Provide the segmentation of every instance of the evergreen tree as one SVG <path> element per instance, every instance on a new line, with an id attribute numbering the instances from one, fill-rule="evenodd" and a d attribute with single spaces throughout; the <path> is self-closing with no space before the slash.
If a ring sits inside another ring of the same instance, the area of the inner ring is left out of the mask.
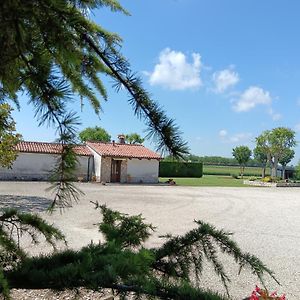
<path id="1" fill-rule="evenodd" d="M 148 137 L 152 137 L 156 140 L 159 149 L 169 151 L 172 155 L 180 156 L 187 152 L 186 144 L 181 138 L 173 120 L 168 118 L 158 104 L 150 98 L 148 94 L 141 86 L 141 80 L 131 72 L 129 64 L 118 50 L 122 40 L 118 35 L 109 32 L 86 17 L 86 11 L 107 6 L 112 10 L 128 14 L 116 0 L 95 0 L 91 1 L 65 0 L 34 0 L 25 2 L 20 0 L 5 0 L 0 2 L 0 33 L 1 53 L 0 78 L 2 99 L 10 99 L 18 103 L 17 92 L 21 90 L 26 92 L 35 108 L 41 124 L 48 123 L 57 125 L 60 121 L 57 117 L 64 108 L 63 104 L 70 101 L 74 93 L 89 101 L 98 114 L 101 109 L 101 104 L 94 92 L 99 92 L 103 99 L 107 101 L 107 93 L 99 75 L 106 75 L 115 81 L 114 87 L 118 90 L 123 86 L 129 95 L 129 102 L 133 107 L 135 114 L 140 118 L 144 118 L 148 127 Z"/>
<path id="2" fill-rule="evenodd" d="M 24 261 L 27 256 L 20 246 L 20 238 L 25 235 L 32 239 L 32 243 L 38 243 L 41 235 L 42 235 L 47 243 L 53 246 L 54 250 L 57 240 L 65 241 L 65 238 L 61 231 L 50 225 L 37 215 L 19 212 L 15 209 L 11 208 L 3 211 L 0 214 L 0 289 L 5 298 L 9 298 L 9 285 L 5 271 L 14 269 L 18 267 L 20 263 Z"/>
<path id="3" fill-rule="evenodd" d="M 165 242 L 159 248 L 145 248 L 144 243 L 148 239 L 155 228 L 150 224 L 145 223 L 141 215 L 129 216 L 110 209 L 103 205 L 99 206 L 97 202 L 95 207 L 100 208 L 103 218 L 98 228 L 106 240 L 100 244 L 92 244 L 77 251 L 68 250 L 47 256 L 43 256 L 24 259 L 17 267 L 4 273 L 10 287 L 20 288 L 41 289 L 47 288 L 58 289 L 85 287 L 97 290 L 108 288 L 115 292 L 124 299 L 130 294 L 135 296 L 135 299 L 154 299 L 224 300 L 229 298 L 228 286 L 230 278 L 218 256 L 219 251 L 234 258 L 241 270 L 247 268 L 264 283 L 263 275 L 267 274 L 276 280 L 272 272 L 255 256 L 243 252 L 231 238 L 231 234 L 201 221 L 195 221 L 195 228 L 181 236 L 164 236 Z M 206 262 L 211 264 L 227 292 L 227 296 L 216 293 L 199 286 L 203 276 L 203 267 Z"/>

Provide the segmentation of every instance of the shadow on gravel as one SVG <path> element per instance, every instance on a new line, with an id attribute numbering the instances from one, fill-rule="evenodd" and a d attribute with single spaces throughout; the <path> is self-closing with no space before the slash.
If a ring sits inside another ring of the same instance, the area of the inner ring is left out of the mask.
<path id="1" fill-rule="evenodd" d="M 15 208 L 23 212 L 41 212 L 46 211 L 52 202 L 52 200 L 44 197 L 28 196 L 5 195 L 0 195 L 0 209 L 13 208 Z"/>

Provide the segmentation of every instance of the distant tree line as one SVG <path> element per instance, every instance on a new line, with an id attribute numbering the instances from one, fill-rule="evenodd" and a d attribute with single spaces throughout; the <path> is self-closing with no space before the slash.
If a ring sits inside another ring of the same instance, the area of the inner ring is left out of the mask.
<path id="1" fill-rule="evenodd" d="M 298 144 L 295 139 L 295 132 L 289 128 L 283 127 L 278 127 L 271 130 L 263 131 L 256 139 L 256 145 L 252 152 L 248 146 L 242 145 L 235 147 L 232 151 L 233 158 L 230 158 L 218 156 L 204 156 L 204 157 L 191 154 L 186 155 L 181 159 L 190 162 L 201 162 L 205 165 L 232 166 L 239 166 L 241 175 L 243 178 L 245 167 L 258 167 L 262 168 L 262 178 L 265 177 L 267 167 L 271 167 L 271 177 L 274 178 L 277 176 L 277 170 L 279 163 L 282 168 L 282 177 L 285 178 L 285 170 L 287 165 L 291 162 L 295 155 L 294 147 Z M 174 160 L 170 155 L 163 160 L 168 161 L 172 161 Z M 299 165 L 297 169 L 300 169 Z"/>
<path id="2" fill-rule="evenodd" d="M 238 162 L 235 158 L 231 158 L 219 156 L 199 156 L 192 154 L 191 154 L 184 156 L 184 161 L 195 162 L 202 162 L 204 166 L 205 165 L 210 165 L 229 166 L 239 166 Z M 261 163 L 256 159 L 252 158 L 250 158 L 248 162 L 247 161 L 246 166 L 251 167 L 261 167 Z M 172 157 L 168 156 L 163 159 L 166 161 L 172 161 L 173 159 Z"/>

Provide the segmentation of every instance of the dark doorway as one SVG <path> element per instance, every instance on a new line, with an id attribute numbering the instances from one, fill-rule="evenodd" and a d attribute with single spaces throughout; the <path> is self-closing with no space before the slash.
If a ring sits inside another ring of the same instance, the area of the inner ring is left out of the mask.
<path id="1" fill-rule="evenodd" d="M 123 161 L 119 160 L 112 160 L 111 167 L 111 182 L 120 182 L 121 168 L 121 162 Z"/>

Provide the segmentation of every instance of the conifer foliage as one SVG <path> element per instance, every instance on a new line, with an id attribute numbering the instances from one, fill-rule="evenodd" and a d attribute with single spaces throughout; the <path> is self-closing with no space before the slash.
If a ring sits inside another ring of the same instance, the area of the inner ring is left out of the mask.
<path id="1" fill-rule="evenodd" d="M 110 209 L 104 205 L 95 205 L 100 209 L 103 216 L 99 229 L 105 239 L 104 243 L 90 245 L 78 251 L 69 250 L 51 255 L 24 259 L 15 269 L 4 272 L 10 287 L 38 289 L 50 288 L 59 290 L 69 288 L 85 287 L 97 290 L 107 288 L 125 299 L 129 294 L 134 295 L 136 299 L 176 299 L 200 299 L 213 300 L 228 299 L 229 293 L 227 286 L 230 280 L 218 255 L 219 251 L 233 257 L 240 269 L 247 268 L 263 282 L 263 275 L 268 274 L 274 279 L 273 273 L 255 256 L 242 252 L 230 236 L 231 234 L 200 221 L 195 222 L 196 228 L 181 236 L 165 236 L 166 241 L 158 248 L 145 248 L 144 243 L 155 229 L 152 225 L 145 222 L 141 215 L 129 216 Z M 213 292 L 201 287 L 201 280 L 204 263 L 211 263 L 214 269 L 228 292 L 227 296 Z"/>
<path id="2" fill-rule="evenodd" d="M 45 241 L 56 249 L 56 241 L 65 241 L 65 238 L 62 232 L 46 222 L 38 216 L 33 214 L 19 212 L 15 209 L 11 208 L 4 211 L 0 214 L 0 286 L 3 294 L 7 297 L 9 296 L 9 287 L 6 276 L 4 274 L 5 271 L 10 270 L 18 266 L 18 264 L 26 258 L 26 255 L 20 246 L 20 238 L 26 236 L 30 238 L 32 243 L 38 243 L 42 235 Z"/>
<path id="3" fill-rule="evenodd" d="M 96 8 L 107 7 L 114 11 L 128 14 L 116 0 L 34 0 L 30 1 L 12 0 L 5 0 L 0 2 L 0 42 L 1 46 L 0 83 L 0 90 L 1 102 L 13 101 L 19 108 L 18 92 L 23 92 L 27 94 L 34 109 L 40 125 L 52 126 L 57 129 L 58 139 L 62 146 L 62 155 L 55 168 L 57 172 L 53 177 L 60 181 L 54 187 L 56 194 L 54 204 L 61 206 L 73 200 L 77 200 L 80 193 L 70 182 L 73 178 L 71 174 L 76 168 L 75 156 L 72 152 L 72 145 L 76 144 L 76 135 L 74 131 L 79 122 L 75 114 L 67 108 L 68 103 L 72 102 L 75 94 L 90 102 L 96 113 L 101 112 L 101 102 L 96 96 L 97 91 L 103 100 L 107 100 L 107 93 L 102 81 L 103 76 L 113 79 L 115 88 L 119 91 L 122 85 L 128 93 L 129 97 L 128 101 L 132 106 L 136 116 L 143 119 L 148 127 L 148 138 L 153 138 L 159 150 L 168 152 L 178 158 L 187 152 L 187 148 L 173 119 L 168 118 L 162 108 L 153 100 L 143 88 L 140 80 L 131 70 L 129 64 L 118 50 L 121 44 L 121 38 L 117 35 L 106 30 L 89 19 L 86 13 Z"/>
<path id="4" fill-rule="evenodd" d="M 180 156 L 186 153 L 187 149 L 173 120 L 167 117 L 165 113 L 156 102 L 152 100 L 141 84 L 141 80 L 131 71 L 129 64 L 118 50 L 121 44 L 121 38 L 117 35 L 106 30 L 85 16 L 90 10 L 107 6 L 112 10 L 128 14 L 116 0 L 92 0 L 86 1 L 76 0 L 34 0 L 30 1 L 12 0 L 5 0 L 0 3 L 1 20 L 0 25 L 1 62 L 0 67 L 1 96 L 18 102 L 17 91 L 26 91 L 35 107 L 41 123 L 57 121 L 55 116 L 60 112 L 62 103 L 71 101 L 64 96 L 77 94 L 91 103 L 97 113 L 101 112 L 101 103 L 96 96 L 96 90 L 101 95 L 103 100 L 107 100 L 107 93 L 102 81 L 102 76 L 107 76 L 113 79 L 117 90 L 122 86 L 126 89 L 129 95 L 129 101 L 133 108 L 136 115 L 144 119 L 148 126 L 148 136 L 156 139 L 159 150 L 165 150 L 176 156 Z"/>

